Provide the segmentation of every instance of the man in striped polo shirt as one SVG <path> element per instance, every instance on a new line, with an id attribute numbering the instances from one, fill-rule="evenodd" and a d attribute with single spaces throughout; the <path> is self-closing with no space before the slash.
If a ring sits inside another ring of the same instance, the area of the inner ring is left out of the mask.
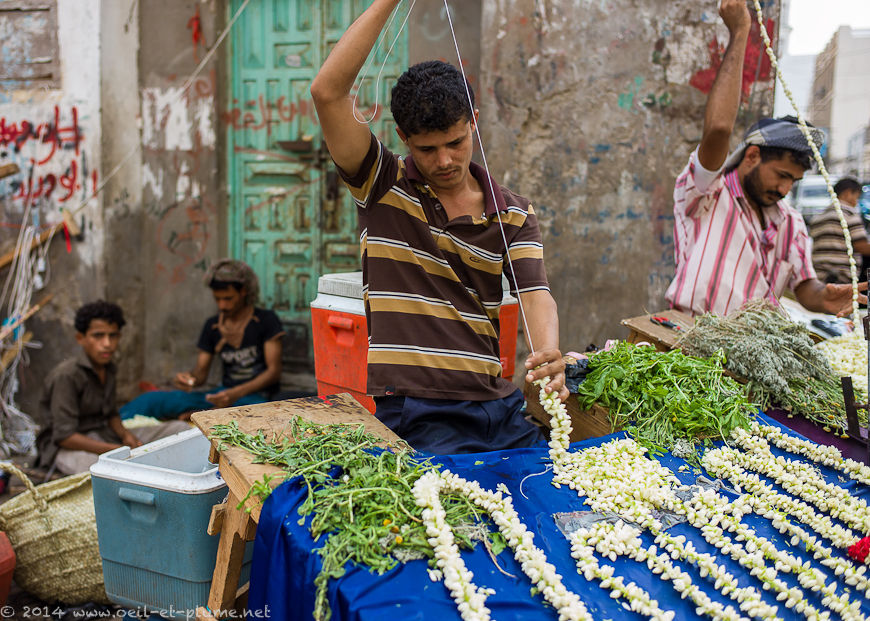
<path id="1" fill-rule="evenodd" d="M 801 215 L 782 199 L 812 165 L 811 150 L 794 117 L 761 120 L 748 130 L 743 140 L 729 157 L 728 149 L 741 97 L 744 55 L 752 21 L 745 0 L 722 0 L 719 13 L 729 30 L 729 43 L 707 101 L 701 143 L 676 181 L 674 195 L 676 275 L 665 295 L 672 307 L 694 314 L 710 312 L 725 316 L 749 300 L 762 297 L 775 303 L 786 288 L 793 290 L 798 301 L 809 310 L 841 315 L 851 313 L 851 286 L 820 283 L 812 266 L 812 244 Z M 813 127 L 814 141 L 821 145 L 822 133 Z"/>
<path id="2" fill-rule="evenodd" d="M 838 213 L 832 203 L 826 210 L 816 216 L 810 223 L 810 232 L 813 242 L 812 258 L 814 267 L 821 281 L 835 283 L 851 283 L 851 274 L 844 234 Z M 862 191 L 862 187 L 855 178 L 846 177 L 838 181 L 833 188 L 837 196 L 850 233 L 852 247 L 855 254 L 870 255 L 870 242 L 868 242 L 863 218 L 857 207 Z M 860 260 L 857 267 L 860 268 Z"/>
<path id="3" fill-rule="evenodd" d="M 529 381 L 549 376 L 548 389 L 565 398 L 564 367 L 558 347 L 558 318 L 546 277 L 540 232 L 530 202 L 498 185 L 483 168 L 472 162 L 473 138 L 478 115 L 470 88 L 458 69 L 437 60 L 414 65 L 399 78 L 392 92 L 391 111 L 409 155 L 403 158 L 391 153 L 355 115 L 351 90 L 364 61 L 399 0 L 375 0 L 340 38 L 310 87 L 327 147 L 358 207 L 365 302 L 369 330 L 368 393 L 376 397 L 376 416 L 416 449 L 434 453 L 463 453 L 529 446 L 542 439 L 536 427 L 523 418 L 523 394 L 500 374 L 498 312 L 502 297 L 502 274 L 506 275 L 522 304 L 534 353 L 526 360 Z"/>

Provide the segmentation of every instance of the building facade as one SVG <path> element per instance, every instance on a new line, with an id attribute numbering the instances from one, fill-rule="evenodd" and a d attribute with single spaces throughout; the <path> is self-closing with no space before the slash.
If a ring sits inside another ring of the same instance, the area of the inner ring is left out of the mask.
<path id="1" fill-rule="evenodd" d="M 832 173 L 845 174 L 850 170 L 849 158 L 850 140 L 867 125 L 870 108 L 870 81 L 867 70 L 870 65 L 870 29 L 855 30 L 848 26 L 841 26 L 816 59 L 810 106 L 810 119 L 815 125 L 824 129 L 828 136 L 825 158 Z"/>
<path id="2" fill-rule="evenodd" d="M 27 324 L 42 345 L 19 370 L 21 407 L 33 410 L 46 372 L 76 350 L 71 322 L 76 306 L 99 297 L 119 302 L 127 314 L 120 359 L 121 397 L 134 396 L 142 380 L 160 384 L 194 364 L 197 331 L 215 306 L 201 279 L 211 262 L 224 255 L 244 259 L 256 268 L 262 283 L 261 305 L 275 309 L 285 322 L 287 369 L 310 370 L 310 305 L 320 273 L 359 269 L 355 213 L 322 147 L 307 87 L 319 64 L 365 2 L 281 0 L 6 0 L 0 23 L 5 45 L 20 62 L 4 69 L 0 99 L 0 164 L 17 163 L 21 173 L 0 181 L 5 228 L 0 228 L 1 250 L 11 249 L 23 220 L 43 229 L 69 210 L 82 230 L 80 237 L 56 235 L 47 255 L 46 287 L 54 300 Z M 672 184 L 700 139 L 704 104 L 729 36 L 713 8 L 687 0 L 622 0 L 576 3 L 483 0 L 449 3 L 464 65 L 477 91 L 486 156 L 495 176 L 532 200 L 540 218 L 553 293 L 560 307 L 561 341 L 566 351 L 624 333 L 618 320 L 664 306 L 664 291 L 673 275 Z M 387 107 L 390 82 L 407 63 L 434 57 L 458 63 L 443 1 L 418 0 L 403 32 L 401 11 L 369 66 L 358 102 L 382 138 L 397 146 Z M 751 39 L 738 131 L 771 110 L 773 83 L 756 25 Z M 776 38 L 779 4 L 765 2 L 765 28 Z"/>

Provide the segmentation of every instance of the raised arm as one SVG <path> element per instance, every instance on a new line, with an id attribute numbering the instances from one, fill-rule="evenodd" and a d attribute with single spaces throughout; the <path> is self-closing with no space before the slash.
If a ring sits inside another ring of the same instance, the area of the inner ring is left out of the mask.
<path id="1" fill-rule="evenodd" d="M 312 83 L 310 91 L 315 105 L 326 145 L 334 161 L 342 170 L 351 175 L 357 173 L 370 147 L 370 131 L 367 125 L 360 123 L 354 116 L 351 91 L 358 74 L 392 11 L 402 0 L 374 0 L 370 7 L 348 28 L 331 52 Z"/>
<path id="2" fill-rule="evenodd" d="M 721 0 L 719 12 L 729 31 L 729 42 L 721 65 L 718 71 L 707 100 L 702 138 L 698 153 L 699 162 L 706 170 L 717 171 L 727 159 L 730 137 L 733 130 L 740 101 L 745 50 L 750 29 L 751 19 L 745 0 Z"/>

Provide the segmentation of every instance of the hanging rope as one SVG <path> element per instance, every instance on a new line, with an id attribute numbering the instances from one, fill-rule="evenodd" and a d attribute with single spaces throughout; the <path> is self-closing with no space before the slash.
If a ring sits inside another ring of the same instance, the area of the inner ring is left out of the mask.
<path id="1" fill-rule="evenodd" d="M 498 210 L 496 208 L 496 215 L 504 245 L 509 268 L 517 296 L 519 310 L 526 337 L 532 354 L 536 353 L 530 332 L 510 254 L 510 252 L 504 231 L 503 223 Z M 474 119 L 474 108 L 455 31 L 447 0 L 443 1 L 457 58 L 458 65 L 464 79 L 467 101 L 472 119 Z M 493 180 L 486 157 L 484 145 L 481 137 L 478 123 L 474 123 L 474 127 L 481 153 L 481 157 L 488 177 L 488 185 L 493 204 L 497 205 L 496 195 Z"/>
<path id="2" fill-rule="evenodd" d="M 824 177 L 831 200 L 839 219 L 844 234 L 849 260 L 852 289 L 852 316 L 857 332 L 860 328 L 858 301 L 857 270 L 849 228 L 836 193 L 833 188 L 825 163 L 794 98 L 794 97 L 783 77 L 769 37 L 764 22 L 763 12 L 759 0 L 753 0 L 757 19 L 764 44 L 776 76 L 782 86 L 783 90 L 796 113 L 799 126 L 811 149 L 815 160 L 819 168 L 820 174 Z"/>

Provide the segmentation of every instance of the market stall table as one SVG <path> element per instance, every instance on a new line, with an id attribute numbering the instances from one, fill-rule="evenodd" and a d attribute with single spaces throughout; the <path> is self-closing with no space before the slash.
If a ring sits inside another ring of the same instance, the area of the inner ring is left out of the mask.
<path id="1" fill-rule="evenodd" d="M 667 351 L 676 347 L 676 343 L 681 335 L 691 328 L 694 323 L 694 318 L 689 314 L 673 309 L 670 309 L 655 313 L 648 313 L 640 316 L 624 319 L 620 323 L 631 330 L 626 341 L 633 343 L 647 342 L 655 346 L 659 351 Z M 663 318 L 675 326 L 671 327 L 653 321 L 654 318 Z"/>
<path id="2" fill-rule="evenodd" d="M 582 511 L 588 509 L 576 493 L 566 487 L 552 487 L 546 447 L 459 456 L 440 456 L 432 459 L 460 476 L 478 481 L 484 488 L 494 490 L 500 483 L 509 487 L 518 515 L 534 534 L 534 540 L 562 576 L 565 586 L 583 599 L 594 619 L 619 619 L 631 614 L 609 596 L 609 592 L 577 573 L 568 542 L 554 523 L 554 513 Z M 308 531 L 309 516 L 300 525 L 298 511 L 308 492 L 296 481 L 290 481 L 275 490 L 262 509 L 255 546 L 249 605 L 249 614 L 284 619 L 311 620 L 314 602 L 314 579 L 320 569 L 320 558 L 316 550 L 323 542 L 313 542 Z M 356 621 L 389 619 L 448 620 L 459 619 L 459 613 L 444 584 L 430 580 L 425 560 L 404 563 L 378 577 L 363 567 L 348 565 L 345 575 L 329 583 L 328 597 L 333 621 Z M 492 559 L 480 543 L 473 551 L 462 551 L 462 557 L 474 576 L 474 584 L 496 591 L 486 600 L 494 620 L 545 620 L 557 618 L 553 609 L 542 602 L 541 596 L 529 593 L 531 584 L 508 551 Z M 665 609 L 676 610 L 676 619 L 696 618 L 695 604 L 680 598 L 671 585 L 651 573 L 645 564 L 619 557 L 613 564 L 617 574 L 649 591 Z M 793 546 L 765 520 L 757 516 L 747 516 L 744 521 L 780 548 L 807 557 L 802 546 Z M 766 602 L 776 605 L 775 597 L 765 590 L 738 562 L 717 555 L 718 560 L 742 583 L 756 586 Z M 669 528 L 673 535 L 686 535 L 699 551 L 716 553 L 715 549 L 701 538 L 698 531 L 684 523 Z M 682 461 L 667 454 L 659 459 L 684 483 L 695 482 L 695 475 Z M 823 467 L 826 479 L 867 500 L 867 488 L 844 480 L 836 472 Z M 700 577 L 696 568 L 679 563 L 713 600 L 734 605 Z M 573 443 L 572 450 L 598 446 L 622 434 Z M 853 599 L 861 600 L 862 614 L 870 614 L 870 604 L 855 590 Z M 780 615 L 788 619 L 795 615 L 780 602 Z M 791 586 L 798 584 L 791 574 L 779 574 Z M 821 599 L 811 593 L 808 597 L 818 607 Z M 761 422 L 782 428 L 764 415 Z M 647 532 L 643 538 L 646 546 L 653 540 Z M 737 495 L 727 490 L 720 492 L 733 499 Z"/>
<path id="3" fill-rule="evenodd" d="M 219 440 L 211 440 L 212 444 L 209 461 L 219 464 L 219 470 L 227 484 L 229 492 L 225 503 L 214 508 L 209 528 L 210 535 L 220 533 L 216 563 L 207 607 L 197 608 L 197 621 L 216 618 L 212 611 L 230 612 L 242 606 L 248 589 L 243 588 L 237 590 L 246 542 L 254 539 L 262 506 L 257 499 L 248 499 L 245 504 L 247 511 L 236 508 L 253 484 L 263 479 L 264 475 L 280 475 L 281 469 L 271 465 L 253 463 L 253 456 L 242 448 L 228 446 L 219 450 Z M 364 425 L 367 431 L 389 443 L 400 439 L 348 394 L 340 394 L 197 412 L 190 418 L 208 438 L 214 425 L 236 422 L 242 432 L 253 434 L 262 431 L 267 437 L 284 435 L 294 417 L 298 416 L 307 421 L 319 424 L 337 424 Z M 277 485 L 284 479 L 278 478 L 272 484 Z"/>

